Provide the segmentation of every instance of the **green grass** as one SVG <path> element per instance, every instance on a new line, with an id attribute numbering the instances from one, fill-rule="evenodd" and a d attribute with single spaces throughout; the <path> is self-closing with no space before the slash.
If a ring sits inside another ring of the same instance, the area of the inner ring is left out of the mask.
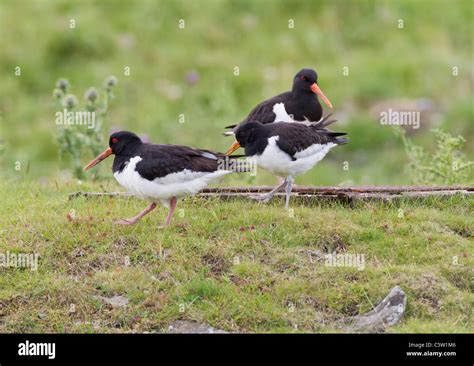
<path id="1" fill-rule="evenodd" d="M 166 229 L 157 229 L 167 213 L 161 207 L 133 227 L 115 226 L 113 220 L 134 215 L 146 205 L 136 198 L 79 198 L 68 201 L 68 194 L 80 190 L 101 190 L 98 184 L 63 182 L 42 185 L 16 180 L 0 184 L 1 215 L 0 252 L 39 252 L 39 269 L 0 268 L 0 332 L 129 332 L 164 331 L 173 320 L 184 319 L 207 323 L 214 327 L 240 332 L 335 332 L 334 322 L 344 317 L 367 312 L 395 285 L 400 285 L 409 297 L 406 318 L 388 332 L 474 332 L 472 317 L 473 298 L 474 200 L 460 197 L 443 200 L 389 204 L 362 203 L 353 208 L 333 203 L 316 204 L 307 207 L 292 203 L 295 217 L 291 218 L 281 202 L 261 205 L 243 200 L 224 202 L 195 197 L 180 201 L 173 225 Z M 326 267 L 307 251 L 326 253 L 336 251 L 365 255 L 365 269 Z M 124 295 L 129 301 L 127 308 L 112 308 L 101 301 L 98 296 Z M 75 211 L 75 222 L 69 222 L 67 214 Z M 115 184 L 109 183 L 105 188 L 115 190 Z M 70 312 L 71 303 L 75 305 L 75 312 Z"/>

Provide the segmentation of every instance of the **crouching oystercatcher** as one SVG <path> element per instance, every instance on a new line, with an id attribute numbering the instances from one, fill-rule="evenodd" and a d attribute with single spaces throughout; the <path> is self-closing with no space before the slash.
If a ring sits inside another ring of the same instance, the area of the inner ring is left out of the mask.
<path id="1" fill-rule="evenodd" d="M 301 122 L 306 124 L 320 121 L 323 114 L 323 110 L 318 98 L 318 95 L 328 107 L 332 108 L 332 104 L 319 87 L 318 84 L 318 76 L 315 70 L 311 69 L 302 69 L 294 76 L 292 90 L 283 93 L 264 101 L 255 107 L 245 119 L 239 124 L 225 127 L 233 129 L 223 134 L 230 135 L 234 134 L 238 127 L 250 121 L 258 121 L 264 124 L 276 122 Z"/>
<path id="2" fill-rule="evenodd" d="M 166 225 L 170 224 L 179 197 L 195 194 L 213 181 L 234 171 L 229 165 L 224 154 L 206 150 L 202 150 L 184 146 L 143 143 L 139 137 L 132 132 L 121 131 L 112 134 L 109 139 L 109 147 L 86 166 L 84 171 L 88 170 L 112 154 L 115 155 L 112 168 L 114 176 L 118 182 L 134 195 L 139 198 L 151 201 L 148 207 L 133 218 L 116 221 L 117 224 L 130 225 L 135 224 L 144 216 L 157 207 L 157 200 L 170 209 L 166 220 Z"/>
<path id="3" fill-rule="evenodd" d="M 250 157 L 254 157 L 258 166 L 280 177 L 285 178 L 283 182 L 267 194 L 251 197 L 263 202 L 268 202 L 276 192 L 286 186 L 286 200 L 285 207 L 288 208 L 292 185 L 295 176 L 305 173 L 325 157 L 329 150 L 338 145 L 345 144 L 348 139 L 341 137 L 347 133 L 329 131 L 326 127 L 336 120 L 327 121 L 327 117 L 314 126 L 307 126 L 303 124 L 288 123 L 284 122 L 266 124 L 256 121 L 250 121 L 240 126 L 235 133 L 236 141 L 225 154 L 229 155 L 241 146 L 245 149 L 245 154 Z"/>

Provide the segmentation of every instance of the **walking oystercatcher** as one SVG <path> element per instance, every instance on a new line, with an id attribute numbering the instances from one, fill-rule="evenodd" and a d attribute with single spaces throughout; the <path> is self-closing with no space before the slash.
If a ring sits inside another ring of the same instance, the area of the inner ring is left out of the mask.
<path id="1" fill-rule="evenodd" d="M 250 113 L 240 124 L 225 127 L 233 129 L 223 134 L 230 135 L 234 134 L 238 127 L 250 121 L 258 121 L 264 124 L 276 122 L 298 122 L 307 123 L 317 122 L 321 120 L 323 113 L 322 107 L 318 99 L 318 95 L 328 107 L 332 108 L 332 105 L 328 99 L 321 90 L 318 85 L 318 76 L 315 70 L 311 69 L 302 69 L 294 77 L 292 90 L 286 92 L 264 101 L 255 107 Z"/>
<path id="2" fill-rule="evenodd" d="M 109 147 L 86 166 L 83 171 L 88 170 L 112 154 L 115 154 L 112 168 L 114 176 L 120 185 L 124 186 L 131 193 L 139 198 L 152 201 L 148 207 L 133 218 L 116 221 L 117 224 L 131 225 L 136 223 L 144 216 L 155 208 L 159 199 L 164 206 L 169 207 L 169 213 L 166 220 L 166 225 L 170 224 L 178 197 L 195 194 L 216 179 L 233 172 L 231 168 L 227 169 L 228 157 L 223 154 L 207 150 L 202 150 L 184 146 L 143 143 L 139 137 L 132 132 L 121 131 L 112 134 L 109 139 Z"/>
<path id="3" fill-rule="evenodd" d="M 324 158 L 331 148 L 346 143 L 348 139 L 339 137 L 347 133 L 331 132 L 325 128 L 336 120 L 328 121 L 326 118 L 314 126 L 307 126 L 303 124 L 281 122 L 277 123 L 263 124 L 258 121 L 250 121 L 240 126 L 236 131 L 236 141 L 225 154 L 229 155 L 241 146 L 245 149 L 245 155 L 255 157 L 257 165 L 278 176 L 284 178 L 283 182 L 267 194 L 251 197 L 263 202 L 268 202 L 278 190 L 286 186 L 286 200 L 285 207 L 288 209 L 290 195 L 294 177 L 308 171 Z"/>

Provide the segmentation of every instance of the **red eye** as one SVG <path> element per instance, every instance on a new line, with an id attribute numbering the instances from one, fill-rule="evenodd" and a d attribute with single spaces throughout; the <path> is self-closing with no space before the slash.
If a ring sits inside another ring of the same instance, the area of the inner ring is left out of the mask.
<path id="1" fill-rule="evenodd" d="M 112 143 L 114 144 L 118 142 L 118 139 L 116 138 L 112 138 Z"/>
<path id="2" fill-rule="evenodd" d="M 306 80 L 306 77 L 304 76 L 300 76 L 301 81 L 302 80 Z"/>

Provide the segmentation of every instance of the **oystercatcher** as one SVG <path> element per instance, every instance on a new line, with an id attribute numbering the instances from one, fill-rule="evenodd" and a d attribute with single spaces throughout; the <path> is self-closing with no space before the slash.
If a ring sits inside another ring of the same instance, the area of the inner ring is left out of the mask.
<path id="1" fill-rule="evenodd" d="M 320 121 L 323 114 L 323 109 L 319 102 L 318 95 L 328 107 L 333 108 L 331 103 L 318 86 L 318 76 L 315 70 L 311 69 L 302 69 L 294 77 L 292 90 L 286 92 L 264 101 L 255 107 L 250 113 L 240 124 L 225 127 L 233 129 L 223 134 L 230 135 L 234 134 L 238 127 L 250 121 L 258 121 L 264 124 L 276 122 L 299 122 L 307 124 Z"/>
<path id="2" fill-rule="evenodd" d="M 133 218 L 116 221 L 117 224 L 130 225 L 135 224 L 144 216 L 157 207 L 157 200 L 170 209 L 166 221 L 166 225 L 170 224 L 179 197 L 195 194 L 216 179 L 233 172 L 228 163 L 228 157 L 223 154 L 207 150 L 202 150 L 184 146 L 143 143 L 136 134 L 126 131 L 121 131 L 112 134 L 109 139 L 109 148 L 99 155 L 85 167 L 84 171 L 88 170 L 112 154 L 115 154 L 112 168 L 114 176 L 118 182 L 134 195 L 139 198 L 151 201 L 148 207 Z"/>
<path id="3" fill-rule="evenodd" d="M 303 124 L 282 122 L 277 123 L 263 124 L 258 121 L 250 121 L 240 126 L 236 131 L 236 141 L 225 154 L 229 155 L 241 146 L 245 149 L 245 155 L 255 157 L 257 165 L 278 176 L 284 178 L 283 182 L 267 194 L 251 197 L 263 202 L 268 202 L 278 190 L 286 186 L 286 201 L 285 206 L 288 210 L 289 201 L 294 177 L 306 172 L 316 165 L 333 147 L 346 143 L 348 139 L 341 137 L 347 133 L 329 131 L 326 127 L 335 121 L 326 118 L 314 125 L 308 126 Z"/>

